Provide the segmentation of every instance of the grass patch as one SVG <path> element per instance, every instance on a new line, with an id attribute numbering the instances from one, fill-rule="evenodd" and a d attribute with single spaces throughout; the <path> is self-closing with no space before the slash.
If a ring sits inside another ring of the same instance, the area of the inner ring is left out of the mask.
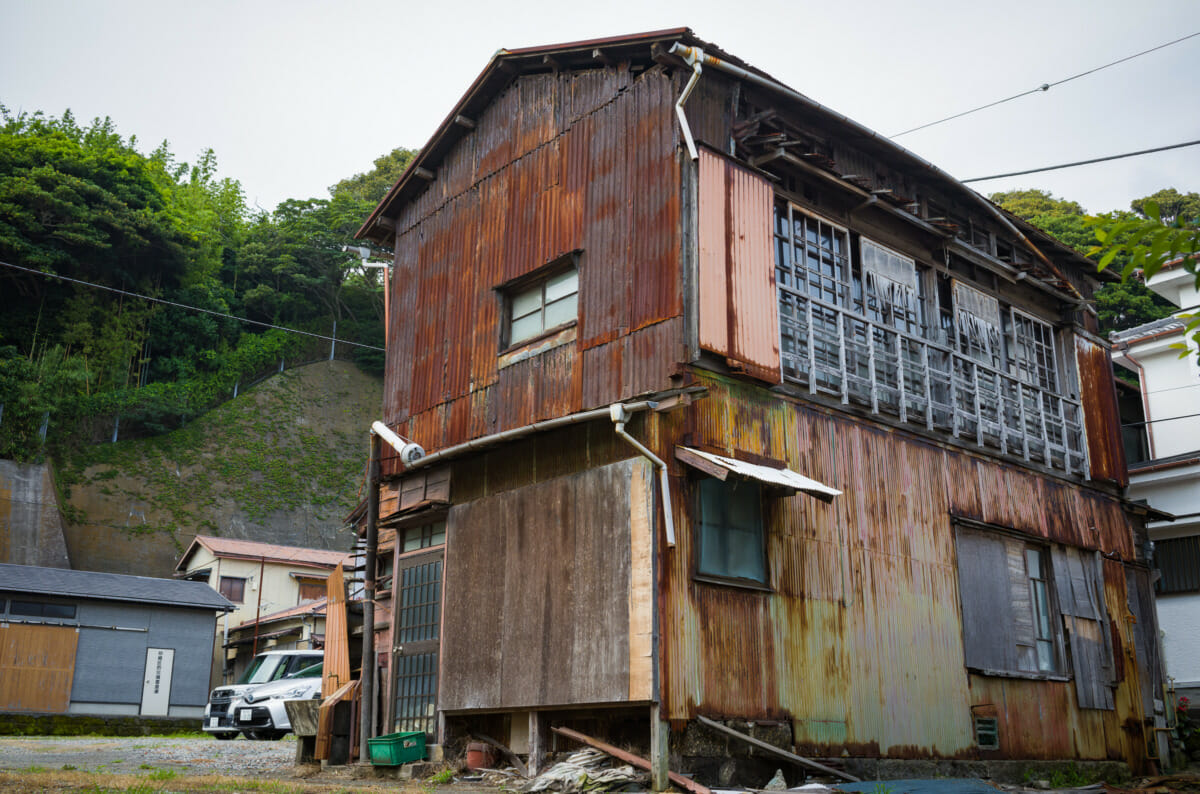
<path id="1" fill-rule="evenodd" d="M 280 781 L 216 775 L 206 776 L 179 776 L 171 770 L 158 770 L 172 773 L 172 778 L 153 779 L 153 775 L 111 774 L 72 770 L 48 770 L 38 767 L 20 771 L 0 771 L 0 790 L 7 794 L 66 793 L 109 794 L 117 792 L 133 792 L 137 794 L 181 794 L 195 792 L 219 794 L 249 793 L 276 794 L 361 794 L 365 790 L 396 790 L 396 781 L 386 781 L 386 785 L 349 788 L 344 785 L 314 783 L 302 781 Z"/>

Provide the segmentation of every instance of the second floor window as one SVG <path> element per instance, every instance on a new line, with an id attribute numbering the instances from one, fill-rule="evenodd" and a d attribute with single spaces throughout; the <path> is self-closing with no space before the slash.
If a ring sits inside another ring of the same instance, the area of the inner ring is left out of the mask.
<path id="1" fill-rule="evenodd" d="M 578 267 L 572 259 L 568 267 L 556 270 L 549 274 L 532 282 L 520 285 L 509 292 L 506 301 L 508 319 L 505 347 L 510 347 L 535 338 L 576 320 L 578 315 Z"/>
<path id="2" fill-rule="evenodd" d="M 244 603 L 244 598 L 245 584 L 246 580 L 243 578 L 222 576 L 220 579 L 219 588 L 220 594 L 233 603 Z"/>

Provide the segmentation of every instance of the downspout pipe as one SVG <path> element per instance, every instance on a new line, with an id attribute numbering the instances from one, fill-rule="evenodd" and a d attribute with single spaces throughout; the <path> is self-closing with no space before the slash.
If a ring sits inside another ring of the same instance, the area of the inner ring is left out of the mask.
<path id="1" fill-rule="evenodd" d="M 693 161 L 698 160 L 698 151 L 683 106 L 702 75 L 702 64 L 705 54 L 700 48 L 688 48 L 697 54 L 684 58 L 693 71 L 679 98 L 675 104 L 675 109 L 690 156 Z M 670 52 L 675 53 L 675 47 L 680 46 L 677 42 Z"/>
<path id="2" fill-rule="evenodd" d="M 613 403 L 609 408 L 609 416 L 614 425 L 615 433 L 632 446 L 642 455 L 652 462 L 659 469 L 659 475 L 667 543 L 670 548 L 675 546 L 675 534 L 673 520 L 667 464 L 639 441 L 628 434 L 624 427 L 630 417 L 625 405 L 618 403 Z"/>
<path id="3" fill-rule="evenodd" d="M 1018 229 L 993 205 L 976 192 L 928 161 L 876 132 L 849 118 L 776 81 L 754 73 L 706 53 L 701 48 L 674 42 L 668 52 L 672 55 L 682 58 L 694 71 L 693 79 L 676 105 L 693 158 L 697 157 L 690 132 L 682 115 L 682 103 L 689 93 L 692 82 L 699 76 L 701 64 L 719 69 L 742 80 L 778 93 L 808 108 L 833 117 L 850 128 L 857 134 L 888 146 L 916 162 L 936 176 L 962 188 L 966 193 L 976 199 L 986 212 L 1015 236 L 1045 265 L 1068 286 L 1069 290 L 1079 302 L 1084 303 L 1085 299 L 1075 287 L 1032 241 Z"/>

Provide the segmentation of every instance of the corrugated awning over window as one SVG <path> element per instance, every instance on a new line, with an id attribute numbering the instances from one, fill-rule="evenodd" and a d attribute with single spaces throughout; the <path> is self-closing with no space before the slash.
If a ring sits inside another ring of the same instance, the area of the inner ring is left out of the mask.
<path id="1" fill-rule="evenodd" d="M 747 462 L 686 447 L 676 447 L 676 456 L 680 461 L 722 481 L 731 474 L 742 478 L 755 480 L 767 486 L 786 490 L 792 493 L 799 491 L 813 496 L 826 502 L 831 502 L 834 497 L 841 495 L 840 491 L 786 468 L 777 468 Z"/>

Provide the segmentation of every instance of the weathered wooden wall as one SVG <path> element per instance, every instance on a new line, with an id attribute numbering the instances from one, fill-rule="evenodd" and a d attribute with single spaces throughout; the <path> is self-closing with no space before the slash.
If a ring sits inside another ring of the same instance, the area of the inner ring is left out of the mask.
<path id="1" fill-rule="evenodd" d="M 73 626 L 61 626 L 6 624 L 0 628 L 0 711 L 52 713 L 65 713 L 69 705 L 74 675 L 79 630 Z"/>
<path id="2" fill-rule="evenodd" d="M 439 708 L 446 710 L 505 709 L 646 701 L 651 700 L 651 533 L 654 502 L 652 468 L 641 458 L 541 480 L 517 489 L 503 490 L 452 507 L 447 522 L 446 569 Z"/>
<path id="3" fill-rule="evenodd" d="M 658 66 L 636 75 L 614 68 L 520 76 L 484 110 L 474 131 L 457 143 L 428 189 L 405 207 L 397 221 L 396 258 L 384 406 L 386 422 L 431 450 L 508 428 L 664 388 L 683 352 L 679 152 L 670 77 Z M 580 251 L 579 321 L 573 341 L 543 354 L 500 366 L 501 300 L 496 288 L 575 250 Z"/>
<path id="4" fill-rule="evenodd" d="M 970 707 L 1009 696 L 1001 727 L 1001 757 L 1140 757 L 1139 740 L 1123 731 L 1137 685 L 1127 672 L 1121 673 L 1117 711 L 1077 710 L 1074 685 L 969 676 L 964 664 L 953 517 L 961 516 L 1060 543 L 1132 559 L 1131 534 L 1119 502 L 1100 492 L 778 396 L 762 388 L 697 371 L 710 393 L 686 411 L 660 416 L 649 434 L 663 458 L 675 444 L 686 443 L 736 456 L 762 455 L 845 492 L 828 505 L 803 495 L 765 501 L 770 593 L 694 581 L 694 529 L 689 519 L 694 499 L 684 467 L 674 464 L 678 546 L 667 553 L 663 572 L 666 604 L 662 620 L 666 698 L 670 718 L 791 718 L 797 745 L 814 754 L 971 757 L 975 751 Z M 1130 642 L 1123 612 L 1124 578 L 1106 570 L 1106 591 L 1122 654 Z"/>

